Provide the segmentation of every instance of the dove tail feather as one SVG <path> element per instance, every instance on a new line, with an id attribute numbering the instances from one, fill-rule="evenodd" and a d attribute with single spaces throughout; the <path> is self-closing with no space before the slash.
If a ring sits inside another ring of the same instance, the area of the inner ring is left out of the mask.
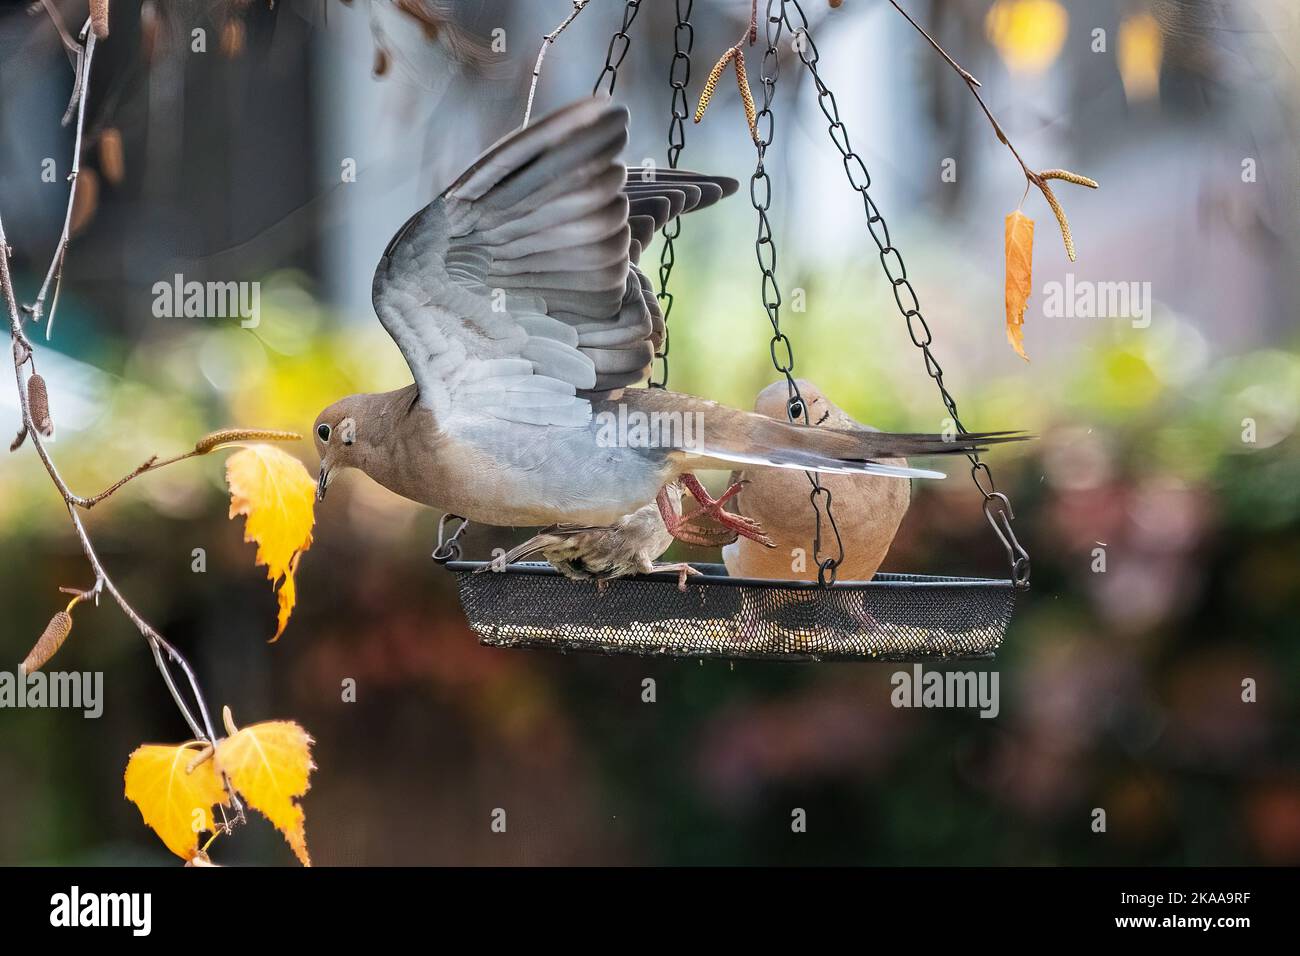
<path id="1" fill-rule="evenodd" d="M 944 473 L 915 467 L 892 460 L 935 455 L 963 455 L 982 451 L 992 445 L 1025 440 L 1028 436 L 1012 432 L 980 432 L 946 436 L 938 434 L 880 432 L 865 428 L 843 429 L 798 425 L 731 408 L 702 399 L 658 389 L 627 390 L 618 400 L 652 419 L 657 415 L 695 416 L 698 422 L 691 443 L 682 443 L 670 453 L 686 471 L 695 468 L 727 469 L 753 465 L 840 474 L 867 474 L 903 478 L 942 478 Z"/>

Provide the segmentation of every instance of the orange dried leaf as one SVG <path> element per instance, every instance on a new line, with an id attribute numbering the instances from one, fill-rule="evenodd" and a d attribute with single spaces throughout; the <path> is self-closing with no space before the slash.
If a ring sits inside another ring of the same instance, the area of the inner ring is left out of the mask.
<path id="1" fill-rule="evenodd" d="M 257 444 L 242 449 L 227 460 L 226 476 L 231 495 L 230 519 L 243 514 L 246 518 L 244 540 L 257 543 L 256 563 L 267 567 L 268 578 L 278 589 L 279 612 L 276 632 L 271 641 L 277 640 L 285 629 L 294 605 L 296 593 L 293 580 L 300 555 L 311 546 L 316 483 L 297 459 L 272 445 Z"/>
<path id="2" fill-rule="evenodd" d="M 1023 345 L 1023 320 L 1032 287 L 1032 266 L 1034 221 L 1017 210 L 1007 216 L 1005 222 L 1005 295 L 1006 325 L 1008 340 L 1017 353 L 1028 362 Z"/>
<path id="3" fill-rule="evenodd" d="M 202 747 L 196 741 L 179 745 L 143 745 L 131 754 L 124 774 L 125 796 L 138 807 L 145 823 L 155 831 L 170 851 L 185 860 L 191 860 L 198 851 L 198 832 L 214 829 L 212 806 L 227 803 L 227 795 L 212 760 L 194 762 Z"/>
<path id="4" fill-rule="evenodd" d="M 309 750 L 314 741 L 302 727 L 292 721 L 270 721 L 247 726 L 218 742 L 215 753 L 216 769 L 228 777 L 231 784 L 249 805 L 261 812 L 281 832 L 301 863 L 310 867 L 310 860 L 305 840 L 305 813 L 297 800 L 309 790 L 309 775 L 315 767 Z"/>

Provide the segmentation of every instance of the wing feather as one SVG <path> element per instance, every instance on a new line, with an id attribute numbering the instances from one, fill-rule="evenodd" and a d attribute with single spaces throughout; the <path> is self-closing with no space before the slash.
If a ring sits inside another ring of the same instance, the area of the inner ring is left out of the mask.
<path id="1" fill-rule="evenodd" d="M 737 188 L 736 181 L 677 170 L 636 168 L 631 179 L 618 158 L 627 141 L 627 110 L 603 97 L 579 101 L 503 138 L 472 165 L 440 197 L 409 219 L 391 239 L 376 270 L 372 290 L 376 313 L 407 359 L 419 391 L 419 400 L 440 418 L 458 411 L 541 425 L 577 427 L 590 421 L 590 399 L 645 379 L 664 332 L 663 318 L 649 281 L 634 264 L 656 231 L 678 215 L 708 205 Z"/>

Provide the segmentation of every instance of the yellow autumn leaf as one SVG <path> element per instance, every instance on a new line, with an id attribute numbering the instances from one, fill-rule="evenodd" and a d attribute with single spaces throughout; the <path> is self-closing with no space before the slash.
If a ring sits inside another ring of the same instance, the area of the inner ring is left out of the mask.
<path id="1" fill-rule="evenodd" d="M 229 517 L 246 516 L 244 540 L 257 542 L 256 564 L 267 566 L 267 576 L 274 586 L 279 582 L 277 596 L 279 607 L 277 629 L 271 641 L 278 640 L 286 627 L 297 597 L 293 579 L 301 554 L 311 546 L 316 484 L 302 464 L 296 458 L 273 446 L 257 444 L 243 448 L 227 460 L 226 476 L 231 495 Z"/>
<path id="2" fill-rule="evenodd" d="M 130 755 L 124 776 L 126 798 L 136 804 L 146 824 L 156 832 L 170 851 L 188 861 L 198 852 L 197 838 L 200 831 L 213 829 L 213 805 L 226 803 L 227 795 L 211 760 L 206 760 L 192 767 L 203 746 L 198 741 L 177 745 L 142 745 Z"/>
<path id="3" fill-rule="evenodd" d="M 1009 342 L 1019 355 L 1028 361 L 1023 345 L 1023 320 L 1032 286 L 1032 265 L 1034 221 L 1017 210 L 1007 216 L 1005 222 L 1005 293 L 1006 329 Z"/>
<path id="4" fill-rule="evenodd" d="M 269 721 L 248 726 L 219 741 L 215 753 L 216 769 L 227 776 L 231 784 L 249 805 L 261 812 L 283 835 L 297 857 L 306 866 L 311 866 L 305 838 L 305 814 L 300 804 L 295 801 L 308 791 L 310 773 L 315 767 L 310 754 L 312 739 L 300 725 L 290 721 Z"/>

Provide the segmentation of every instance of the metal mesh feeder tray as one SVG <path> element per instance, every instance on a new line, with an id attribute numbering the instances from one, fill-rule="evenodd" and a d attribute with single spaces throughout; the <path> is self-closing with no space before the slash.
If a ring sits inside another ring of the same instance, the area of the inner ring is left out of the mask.
<path id="1" fill-rule="evenodd" d="M 600 594 L 593 583 L 570 581 L 544 563 L 522 563 L 476 575 L 488 562 L 454 560 L 446 565 L 456 576 L 460 599 L 470 624 L 483 645 L 646 656 L 803 661 L 903 661 L 991 658 L 999 647 L 1012 614 L 1016 589 L 1010 580 L 882 573 L 869 582 L 842 582 L 825 588 L 813 583 L 731 578 L 722 564 L 694 564 L 703 574 L 689 578 L 686 592 L 679 591 L 674 573 L 616 579 Z"/>

